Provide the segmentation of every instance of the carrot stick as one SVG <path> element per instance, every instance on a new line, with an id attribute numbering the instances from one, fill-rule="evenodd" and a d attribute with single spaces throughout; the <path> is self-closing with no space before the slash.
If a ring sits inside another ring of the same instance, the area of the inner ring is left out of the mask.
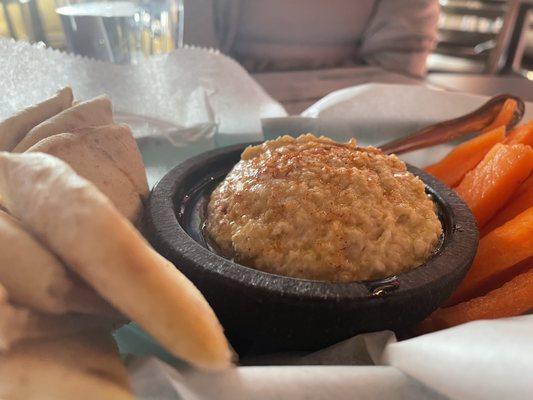
<path id="1" fill-rule="evenodd" d="M 514 195 L 516 196 L 520 196 L 531 188 L 533 187 L 533 174 L 531 174 L 520 186 L 516 191 Z"/>
<path id="2" fill-rule="evenodd" d="M 522 193 L 514 196 L 502 209 L 501 208 L 484 227 L 481 232 L 482 237 L 494 229 L 509 221 L 529 208 L 533 206 L 533 184 L 526 180 L 516 191 Z M 530 186 L 523 191 L 522 188 L 526 183 Z"/>
<path id="3" fill-rule="evenodd" d="M 452 307 L 438 309 L 419 325 L 418 332 L 425 333 L 447 328 L 471 321 L 482 319 L 492 319 L 515 316 L 525 313 L 533 309 L 533 267 L 526 272 L 522 273 L 500 287 L 488 293 L 484 296 L 475 298 L 469 301 L 458 304 Z"/>
<path id="4" fill-rule="evenodd" d="M 533 120 L 525 124 L 519 126 L 512 130 L 507 137 L 504 142 L 506 144 L 525 144 L 533 147 Z"/>
<path id="5" fill-rule="evenodd" d="M 501 286 L 515 277 L 529 270 L 533 265 L 533 257 L 530 257 L 516 264 L 509 268 L 503 270 L 495 274 L 491 280 L 487 280 L 485 284 L 481 285 L 477 291 L 478 294 L 475 297 L 481 296 Z"/>
<path id="6" fill-rule="evenodd" d="M 500 126 L 507 126 L 513 119 L 518 106 L 517 102 L 513 99 L 507 99 L 504 103 L 500 111 L 493 121 L 486 127 L 481 132 L 487 132 L 496 128 Z"/>
<path id="7" fill-rule="evenodd" d="M 468 172 L 456 189 L 459 196 L 465 201 L 472 211 L 480 228 L 484 226 L 489 220 L 510 198 L 523 181 L 528 178 L 533 166 L 533 150 L 530 146 L 520 145 L 510 145 L 496 144 L 486 155 L 482 161 L 472 171 Z"/>
<path id="8" fill-rule="evenodd" d="M 533 207 L 525 211 L 503 225 L 493 230 L 480 240 L 476 256 L 472 265 L 466 276 L 457 289 L 445 303 L 447 305 L 453 305 L 472 298 L 482 294 L 483 287 L 494 286 L 494 282 L 504 271 L 533 256 Z"/>
<path id="9" fill-rule="evenodd" d="M 505 126 L 501 126 L 497 128 L 473 138 L 455 147 L 450 153 L 437 163 L 430 166 L 426 167 L 426 171 L 439 179 L 450 187 L 457 185 L 463 178 L 467 172 L 473 169 L 483 158 L 496 143 L 502 142 L 505 138 Z"/>

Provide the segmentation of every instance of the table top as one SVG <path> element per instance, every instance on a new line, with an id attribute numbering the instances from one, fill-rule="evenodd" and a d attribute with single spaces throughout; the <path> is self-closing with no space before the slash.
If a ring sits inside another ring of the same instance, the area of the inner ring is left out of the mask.
<path id="1" fill-rule="evenodd" d="M 521 76 L 497 76 L 489 75 L 467 74 L 437 73 L 432 73 L 427 76 L 426 81 L 430 84 L 449 90 L 458 91 L 491 96 L 507 92 L 518 96 L 527 101 L 533 101 L 533 81 Z"/>
<path id="2" fill-rule="evenodd" d="M 261 73 L 253 74 L 254 79 L 276 100 L 284 106 L 289 114 L 294 115 L 299 114 L 311 105 L 333 91 L 366 83 L 390 83 L 423 85 L 424 81 L 387 71 L 381 68 L 369 66 L 354 67 L 299 71 Z"/>
<path id="3" fill-rule="evenodd" d="M 297 115 L 326 95 L 336 90 L 367 83 L 389 83 L 419 85 L 453 91 L 492 96 L 506 92 L 515 94 L 527 101 L 533 101 L 533 81 L 521 76 L 500 76 L 473 74 L 447 73 L 431 73 L 423 80 L 384 70 L 378 67 L 366 66 L 304 71 L 297 71 L 262 73 L 253 74 L 254 79 L 276 100 L 280 102 L 290 115 Z"/>

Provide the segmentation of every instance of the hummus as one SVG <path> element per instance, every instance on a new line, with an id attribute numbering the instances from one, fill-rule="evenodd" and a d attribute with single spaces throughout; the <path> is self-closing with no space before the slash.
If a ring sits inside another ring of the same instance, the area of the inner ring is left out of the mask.
<path id="1" fill-rule="evenodd" d="M 275 274 L 307 279 L 341 282 L 382 278 L 407 271 L 420 265 L 429 257 L 438 242 L 442 229 L 433 203 L 426 194 L 423 182 L 406 170 L 405 164 L 394 155 L 386 155 L 372 147 L 357 147 L 354 140 L 342 145 L 327 138 L 308 134 L 295 138 L 284 136 L 244 150 L 240 160 L 212 194 L 208 205 L 205 229 L 224 255 L 244 265 Z"/>

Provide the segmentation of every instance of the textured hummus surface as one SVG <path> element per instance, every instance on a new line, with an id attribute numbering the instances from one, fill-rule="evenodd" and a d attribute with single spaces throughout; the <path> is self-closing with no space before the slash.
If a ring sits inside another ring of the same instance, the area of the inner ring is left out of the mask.
<path id="1" fill-rule="evenodd" d="M 381 278 L 407 271 L 420 265 L 429 257 L 437 244 L 442 231 L 433 202 L 427 197 L 423 182 L 407 171 L 404 163 L 395 156 L 386 155 L 371 147 L 357 147 L 355 141 L 339 144 L 329 139 L 308 134 L 295 138 L 284 136 L 247 149 L 243 152 L 240 160 L 212 194 L 207 208 L 206 231 L 224 255 L 244 265 L 275 274 L 307 279 L 343 282 Z"/>

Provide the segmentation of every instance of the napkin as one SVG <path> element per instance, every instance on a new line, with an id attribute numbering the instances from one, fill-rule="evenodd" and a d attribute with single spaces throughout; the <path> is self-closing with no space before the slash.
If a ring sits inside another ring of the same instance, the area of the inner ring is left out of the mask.
<path id="1" fill-rule="evenodd" d="M 286 116 L 285 110 L 264 91 L 237 62 L 213 49 L 189 47 L 176 50 L 168 54 L 148 58 L 136 65 L 117 65 L 93 60 L 36 45 L 0 38 L 0 71 L 2 94 L 0 98 L 0 120 L 25 107 L 36 103 L 50 96 L 60 88 L 68 85 L 72 87 L 77 99 L 86 99 L 102 94 L 108 95 L 113 103 L 116 121 L 129 124 L 138 140 L 145 144 L 143 153 L 152 186 L 163 176 L 161 165 L 175 165 L 182 159 L 213 148 L 218 144 L 229 144 L 262 138 L 261 118 Z"/>
<path id="2" fill-rule="evenodd" d="M 519 317 L 488 321 L 476 321 L 449 329 L 398 342 L 393 333 L 387 331 L 360 335 L 318 352 L 305 355 L 275 355 L 252 361 L 261 365 L 237 367 L 222 373 L 204 373 L 182 366 L 176 368 L 156 358 L 136 358 L 129 361 L 128 368 L 134 382 L 134 390 L 140 399 L 181 399 L 186 400 L 209 399 L 229 400 L 238 399 L 338 399 L 426 399 L 430 400 L 453 399 L 492 400 L 529 398 L 533 387 L 533 314 Z"/>
<path id="3" fill-rule="evenodd" d="M 488 321 L 477 321 L 412 339 L 390 344 L 384 347 L 379 360 L 384 364 L 393 366 L 437 391 L 453 399 L 487 400 L 508 399 L 524 399 L 531 398 L 533 391 L 533 314 L 518 317 Z"/>
<path id="4" fill-rule="evenodd" d="M 146 117 L 148 122 L 167 124 L 178 127 L 189 127 L 198 123 L 215 122 L 219 132 L 238 135 L 254 134 L 261 131 L 260 118 L 286 116 L 283 107 L 267 95 L 264 91 L 237 62 L 215 50 L 190 47 L 176 50 L 168 54 L 148 58 L 136 65 L 117 65 L 92 60 L 36 45 L 0 38 L 0 74 L 2 85 L 2 96 L 0 100 L 0 118 L 4 118 L 22 107 L 34 104 L 64 86 L 71 85 L 77 98 L 85 99 L 105 93 L 110 97 L 118 115 Z"/>
<path id="5" fill-rule="evenodd" d="M 195 400 L 206 399 L 229 400 L 265 400 L 280 399 L 303 400 L 313 399 L 336 400 L 369 399 L 424 400 L 429 399 L 440 400 L 445 398 L 410 378 L 394 367 L 376 366 L 359 367 L 341 366 L 318 367 L 314 366 L 282 366 L 241 367 L 221 374 L 204 374 L 197 372 L 182 373 L 155 359 L 141 360 L 137 365 L 130 365 L 130 373 L 134 380 L 134 391 L 140 399 L 177 400 Z M 154 382 L 154 371 L 157 371 L 156 377 Z"/>

